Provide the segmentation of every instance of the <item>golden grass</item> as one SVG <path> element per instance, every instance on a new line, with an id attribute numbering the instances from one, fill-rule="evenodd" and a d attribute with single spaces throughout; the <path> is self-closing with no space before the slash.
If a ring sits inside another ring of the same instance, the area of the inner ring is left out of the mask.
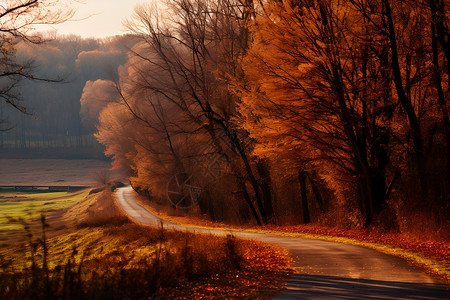
<path id="1" fill-rule="evenodd" d="M 209 298 L 213 299 L 236 298 L 268 298 L 279 291 L 290 274 L 287 253 L 261 243 L 207 235 L 195 235 L 191 233 L 168 231 L 164 229 L 139 226 L 126 220 L 124 213 L 119 209 L 110 192 L 104 192 L 90 195 L 70 207 L 51 212 L 50 220 L 57 220 L 67 225 L 65 230 L 57 230 L 51 221 L 47 234 L 48 259 L 47 263 L 51 280 L 45 281 L 44 258 L 42 244 L 39 240 L 43 241 L 42 230 L 37 226 L 31 226 L 34 248 L 25 240 L 20 243 L 0 248 L 0 269 L 3 268 L 0 283 L 0 299 L 6 293 L 4 287 L 8 284 L 17 288 L 17 282 L 21 282 L 21 286 L 14 296 L 8 294 L 10 299 L 21 299 L 21 291 L 28 291 L 32 287 L 27 285 L 23 278 L 40 278 L 38 294 L 45 298 L 48 291 L 57 294 L 67 290 L 61 285 L 68 274 L 72 274 L 80 286 L 79 291 L 86 297 L 94 299 L 109 299 L 112 294 L 119 299 L 157 297 L 180 299 L 186 298 L 193 299 Z M 39 266 L 37 276 L 32 269 L 30 263 L 32 255 Z M 8 261 L 15 262 L 9 269 L 5 267 Z M 61 270 L 73 270 L 66 274 Z M 77 272 L 78 265 L 83 267 Z"/>
<path id="2" fill-rule="evenodd" d="M 96 276 L 102 276 L 106 274 L 120 274 L 124 272 L 132 272 L 138 281 L 147 281 L 143 276 L 162 276 L 163 282 L 157 283 L 160 287 L 159 296 L 165 299 L 200 299 L 204 298 L 213 299 L 268 298 L 280 291 L 291 272 L 287 262 L 287 254 L 281 250 L 254 241 L 236 241 L 236 253 L 239 257 L 237 265 L 232 260 L 233 255 L 227 249 L 227 239 L 222 237 L 167 231 L 162 232 L 158 229 L 143 227 L 129 223 L 119 226 L 109 225 L 101 227 L 79 229 L 72 233 L 54 237 L 48 240 L 49 252 L 49 268 L 53 269 L 64 265 L 70 260 L 83 264 L 83 273 L 95 272 Z M 14 260 L 16 270 L 24 270 L 29 267 L 31 251 L 19 246 L 1 252 L 2 256 Z M 149 272 L 156 272 L 155 260 L 159 255 L 158 274 L 149 275 Z M 150 270 L 142 263 L 146 262 L 151 266 Z M 72 254 L 76 247 L 77 255 Z M 114 290 L 119 286 L 109 287 Z M 146 286 L 140 286 L 143 290 Z"/>

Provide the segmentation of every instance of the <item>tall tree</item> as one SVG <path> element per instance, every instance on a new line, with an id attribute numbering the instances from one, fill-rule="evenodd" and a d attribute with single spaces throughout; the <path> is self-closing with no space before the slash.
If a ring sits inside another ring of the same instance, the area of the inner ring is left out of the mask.
<path id="1" fill-rule="evenodd" d="M 289 158 L 302 174 L 305 169 L 316 169 L 340 195 L 343 200 L 356 190 L 359 195 L 359 207 L 365 217 L 366 224 L 370 224 L 374 213 L 380 211 L 386 200 L 386 171 L 390 132 L 389 125 L 393 117 L 393 106 L 390 96 L 386 91 L 391 83 L 378 56 L 383 57 L 386 46 L 383 40 L 379 40 L 362 16 L 355 13 L 352 7 L 341 2 L 319 1 L 314 5 L 305 1 L 269 1 L 264 15 L 257 18 L 252 28 L 254 42 L 244 62 L 248 84 L 237 89 L 244 99 L 239 109 L 244 118 L 243 125 L 260 144 L 261 151 L 277 157 L 283 151 L 293 153 Z M 359 23 L 364 25 L 358 28 L 350 25 Z M 304 176 L 300 176 L 300 183 L 304 186 Z M 354 184 L 353 192 L 351 187 L 348 183 Z"/>
<path id="2" fill-rule="evenodd" d="M 218 176 L 223 180 L 228 180 L 232 177 L 235 182 L 232 186 L 242 195 L 257 222 L 268 222 L 273 213 L 269 169 L 265 163 L 250 156 L 249 142 L 244 131 L 239 128 L 231 118 L 235 113 L 236 96 L 229 91 L 227 83 L 239 70 L 239 59 L 245 51 L 248 44 L 248 32 L 244 25 L 249 20 L 254 9 L 252 0 L 243 2 L 231 0 L 212 1 L 208 0 L 178 0 L 165 3 L 170 12 L 160 16 L 157 8 L 142 7 L 137 10 L 135 21 L 128 26 L 142 42 L 132 50 L 132 58 L 129 64 L 130 71 L 127 80 L 121 80 L 121 85 L 124 89 L 123 100 L 132 115 L 148 127 L 155 127 L 163 129 L 167 153 L 170 153 L 178 171 L 187 172 L 200 165 L 204 172 L 202 182 L 207 182 L 207 172 L 213 180 Z M 211 170 L 211 165 L 225 169 L 219 172 Z M 159 119 L 149 119 L 158 110 Z M 207 207 L 214 200 L 207 197 Z M 139 180 L 142 185 L 151 186 L 143 180 Z M 153 113 L 142 114 L 152 108 Z"/>

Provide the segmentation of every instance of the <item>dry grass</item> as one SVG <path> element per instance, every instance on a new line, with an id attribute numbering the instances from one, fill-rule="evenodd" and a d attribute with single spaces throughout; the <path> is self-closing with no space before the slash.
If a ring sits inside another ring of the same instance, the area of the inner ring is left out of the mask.
<path id="1" fill-rule="evenodd" d="M 123 223 L 130 222 L 128 218 L 118 205 L 114 199 L 113 193 L 109 189 L 105 189 L 104 191 L 91 195 L 84 200 L 78 203 L 69 209 L 64 213 L 63 218 L 67 224 L 69 224 L 73 227 L 94 227 L 111 224 L 112 225 L 119 225 Z"/>
<path id="2" fill-rule="evenodd" d="M 147 210 L 158 216 L 160 218 L 167 221 L 179 224 L 189 227 L 191 226 L 209 228 L 235 229 L 239 229 L 235 226 L 223 223 L 210 221 L 207 217 L 203 218 L 195 213 L 189 212 L 188 213 L 182 209 L 175 209 L 168 205 L 159 204 L 149 200 L 145 197 L 133 191 L 133 195 L 137 202 Z"/>
<path id="3" fill-rule="evenodd" d="M 67 225 L 64 230 L 46 226 L 48 220 L 43 220 L 40 228 L 33 226 L 28 227 L 27 241 L 0 249 L 0 298 L 5 299 L 146 299 L 150 297 L 165 299 L 200 299 L 205 297 L 214 299 L 235 298 L 260 298 L 269 297 L 281 289 L 290 272 L 286 253 L 263 244 L 250 241 L 235 240 L 232 236 L 227 238 L 172 231 L 168 231 L 163 228 L 142 227 L 128 221 L 111 196 L 109 190 L 89 196 L 70 208 L 59 212 L 60 221 Z"/>
<path id="4" fill-rule="evenodd" d="M 287 251 L 283 249 L 270 246 L 260 242 L 246 240 L 238 242 L 237 249 L 242 258 L 240 268 L 230 268 L 224 272 L 218 273 L 205 277 L 200 277 L 195 280 L 184 282 L 182 286 L 166 288 L 161 290 L 161 297 L 169 299 L 272 299 L 273 295 L 280 290 L 292 272 L 288 265 L 289 260 Z"/>

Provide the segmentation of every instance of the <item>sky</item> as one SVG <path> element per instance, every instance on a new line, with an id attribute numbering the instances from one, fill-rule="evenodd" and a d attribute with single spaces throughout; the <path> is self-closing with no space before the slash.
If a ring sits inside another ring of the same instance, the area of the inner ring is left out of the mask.
<path id="1" fill-rule="evenodd" d="M 91 37 L 101 38 L 116 35 L 120 35 L 126 33 L 123 24 L 124 20 L 132 16 L 136 5 L 147 3 L 150 1 L 142 0 L 78 0 L 78 2 L 73 1 L 73 5 L 77 12 L 74 17 L 74 21 L 70 21 L 54 26 L 39 26 L 38 31 L 52 31 L 57 30 L 58 35 L 75 34 L 86 38 Z"/>

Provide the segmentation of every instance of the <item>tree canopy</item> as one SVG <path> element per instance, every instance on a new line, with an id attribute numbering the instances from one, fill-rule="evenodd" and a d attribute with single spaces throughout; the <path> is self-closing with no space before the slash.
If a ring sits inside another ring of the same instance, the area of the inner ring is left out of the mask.
<path id="1" fill-rule="evenodd" d="M 413 215 L 421 214 L 434 221 L 435 226 L 444 226 L 448 200 L 450 143 L 448 108 L 449 78 L 448 17 L 448 1 L 332 0 L 302 1 L 177 0 L 167 2 L 163 8 L 141 6 L 128 26 L 140 42 L 131 50 L 128 62 L 116 83 L 122 101 L 110 104 L 100 115 L 98 139 L 107 146 L 107 153 L 114 156 L 118 165 L 129 166 L 135 188 L 156 199 L 171 198 L 167 195 L 171 180 L 183 173 L 185 192 L 191 195 L 194 187 L 201 191 L 195 195 L 201 213 L 213 219 L 263 223 L 276 222 L 307 222 L 321 220 L 325 223 L 365 226 L 380 222 L 401 229 L 414 227 Z"/>

